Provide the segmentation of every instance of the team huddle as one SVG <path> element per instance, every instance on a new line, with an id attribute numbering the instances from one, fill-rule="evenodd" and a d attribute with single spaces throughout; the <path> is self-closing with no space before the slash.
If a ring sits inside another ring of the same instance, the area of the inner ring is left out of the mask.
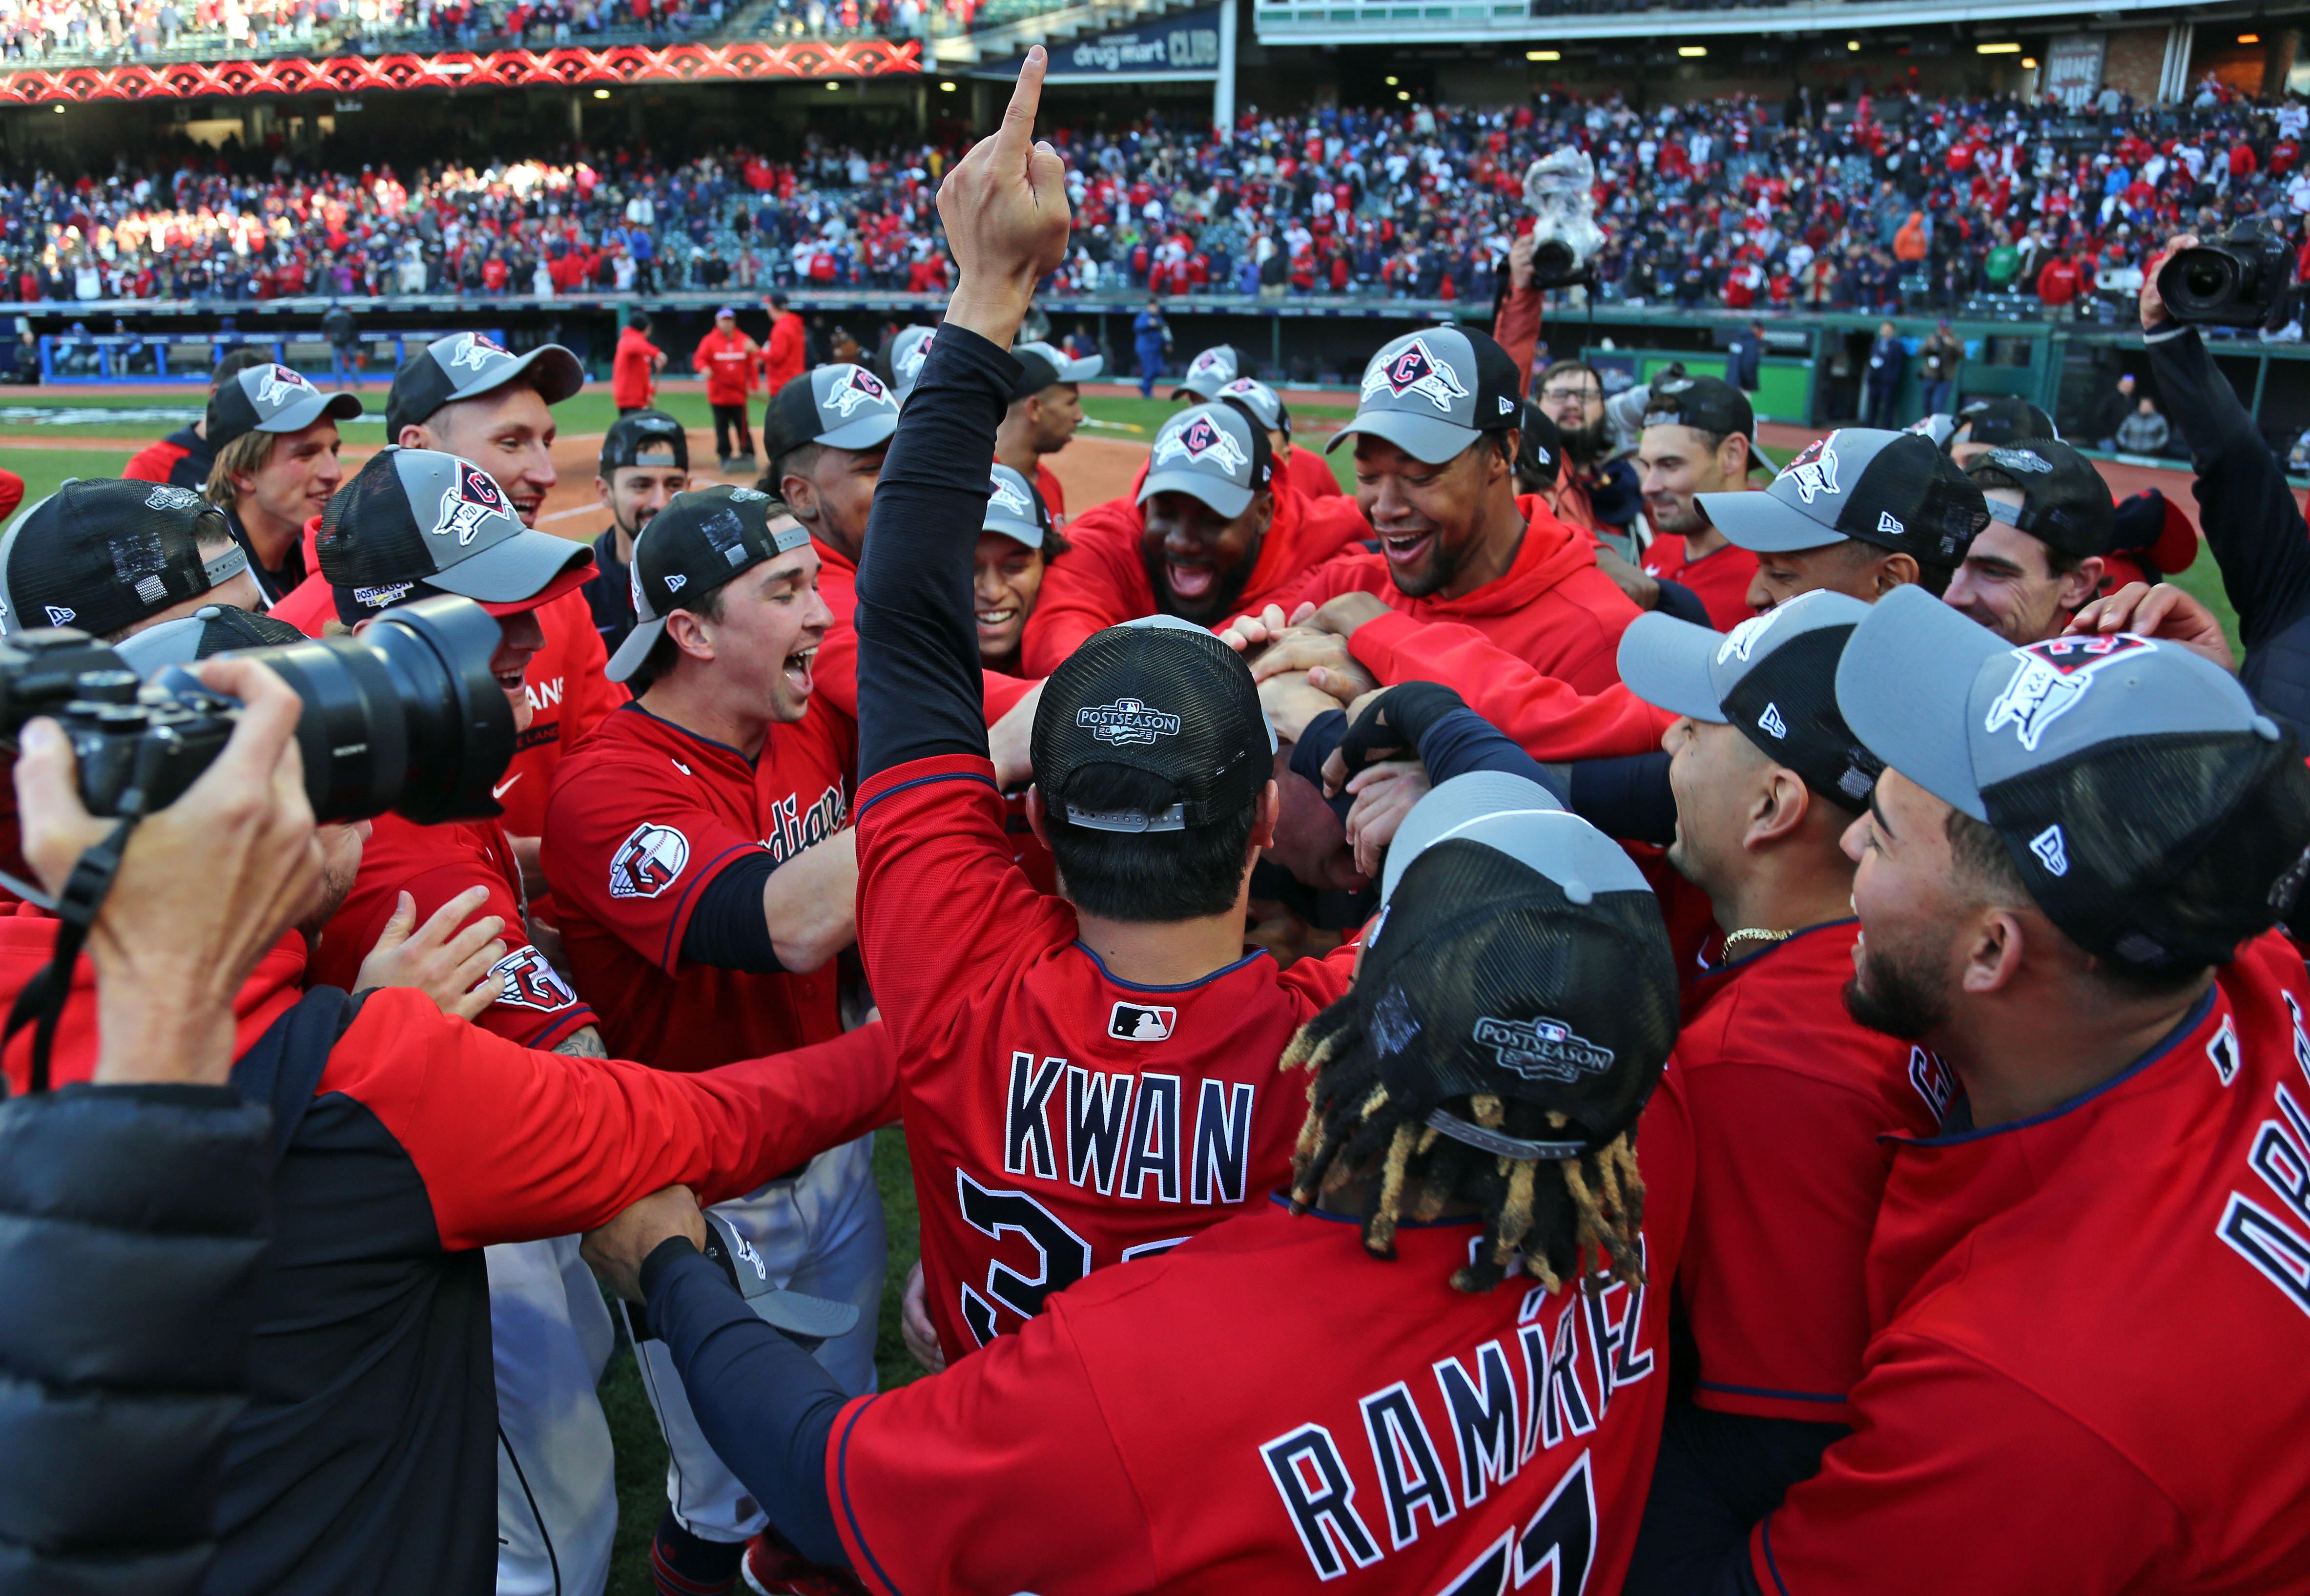
<path id="1" fill-rule="evenodd" d="M 1070 229 L 1057 156 L 1032 143 L 1039 49 L 1004 120 L 940 192 L 960 282 L 942 322 L 771 395 L 758 486 L 693 486 L 682 425 L 638 409 L 604 436 L 596 486 L 613 524 L 591 547 L 537 529 L 573 356 L 443 337 L 395 375 L 383 451 L 344 477 L 333 425 L 360 404 L 263 361 L 221 373 L 200 437 L 125 480 L 74 482 L 18 516 L 0 543 L 0 620 L 79 626 L 145 672 L 240 646 L 349 632 L 445 594 L 486 611 L 518 733 L 493 821 L 323 827 L 331 900 L 262 963 L 235 1010 L 252 1054 L 332 988 L 308 1072 L 280 1070 L 278 1211 L 251 1405 L 230 1435 L 208 1591 L 600 1592 L 616 1518 L 613 1458 L 595 1387 L 619 1334 L 631 1337 L 672 1457 L 652 1566 L 661 1592 L 2268 1592 L 2310 1578 L 2310 1387 L 2297 1369 L 2310 1301 L 2310 976 L 2287 927 L 2310 866 L 2303 725 L 2251 694 L 2211 617 L 2167 584 L 2196 533 L 2157 495 L 2122 504 L 2035 406 L 1993 399 L 1901 432 L 1845 427 L 1776 464 L 1738 386 L 1672 369 L 1626 403 L 1649 542 L 1611 522 L 1563 446 L 1602 379 L 1560 360 L 1526 394 L 1515 328 L 1421 327 L 1372 355 L 1346 427 L 1350 493 L 1232 348 L 1199 356 L 1130 490 L 1069 516 L 1048 468 L 1095 364 L 1015 337 Z M 877 1395 L 873 1354 L 887 1253 L 871 1133 L 903 1124 L 922 1230 L 902 1327 L 927 1376 Z M 0 929 L 12 998 L 48 960 L 57 923 L 25 904 Z M 58 1081 L 87 1078 L 95 999 L 76 987 L 54 1046 Z M 2211 374 L 2210 357 L 2144 300 L 2151 348 Z"/>

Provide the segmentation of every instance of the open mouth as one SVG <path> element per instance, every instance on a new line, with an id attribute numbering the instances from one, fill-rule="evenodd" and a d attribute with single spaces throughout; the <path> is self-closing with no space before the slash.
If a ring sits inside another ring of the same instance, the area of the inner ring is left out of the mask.
<path id="1" fill-rule="evenodd" d="M 494 678 L 502 690 L 509 695 L 521 693 L 525 690 L 525 668 L 508 672 L 493 672 Z"/>
<path id="2" fill-rule="evenodd" d="M 1206 565 L 1188 565 L 1172 561 L 1166 561 L 1166 579 L 1174 595 L 1182 599 L 1193 600 L 1205 596 L 1215 584 L 1217 573 L 1213 568 Z"/>
<path id="3" fill-rule="evenodd" d="M 1399 535 L 1383 534 L 1380 541 L 1385 557 L 1392 564 L 1401 566 L 1411 564 L 1428 552 L 1434 542 L 1435 535 L 1431 531 Z"/>
<path id="4" fill-rule="evenodd" d="M 518 517 L 525 526 L 534 526 L 543 501 L 543 496 L 527 497 L 511 496 L 511 502 Z"/>
<path id="5" fill-rule="evenodd" d="M 784 661 L 783 669 L 787 684 L 798 694 L 809 694 L 813 689 L 812 667 L 818 646 L 814 646 L 788 655 Z"/>
<path id="6" fill-rule="evenodd" d="M 1016 605 L 994 609 L 978 609 L 974 612 L 976 621 L 980 628 L 990 630 L 999 629 L 1017 619 L 1020 612 Z"/>

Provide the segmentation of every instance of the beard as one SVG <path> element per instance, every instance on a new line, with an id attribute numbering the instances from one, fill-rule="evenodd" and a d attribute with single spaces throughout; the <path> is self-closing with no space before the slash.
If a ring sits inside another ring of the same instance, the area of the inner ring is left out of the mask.
<path id="1" fill-rule="evenodd" d="M 1686 536 L 1706 530 L 1709 524 L 1695 501 L 1689 499 L 1681 500 L 1664 495 L 1646 499 L 1645 502 L 1646 512 L 1656 534 Z"/>
<path id="2" fill-rule="evenodd" d="M 1947 978 L 1935 958 L 1904 950 L 1887 950 L 1876 943 L 1863 942 L 1859 966 L 1840 993 L 1848 1014 L 1860 1026 L 1905 1041 L 1923 1040 L 1946 1022 L 1950 1008 Z"/>
<path id="3" fill-rule="evenodd" d="M 1234 618 L 1239 612 L 1236 609 L 1256 564 L 1260 543 L 1255 542 L 1235 567 L 1215 571 L 1211 590 L 1190 600 L 1174 594 L 1168 578 L 1168 560 L 1159 547 L 1151 553 L 1142 549 L 1142 558 L 1159 612 L 1208 628 Z"/>
<path id="4" fill-rule="evenodd" d="M 1576 429 L 1559 430 L 1560 443 L 1567 455 L 1576 464 L 1583 466 L 1594 465 L 1603 460 L 1610 452 L 1611 437 L 1609 421 L 1600 416 L 1596 421 Z"/>

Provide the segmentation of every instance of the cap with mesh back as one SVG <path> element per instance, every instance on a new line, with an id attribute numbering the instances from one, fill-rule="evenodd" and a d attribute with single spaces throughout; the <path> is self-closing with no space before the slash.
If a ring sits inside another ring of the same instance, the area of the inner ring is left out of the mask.
<path id="1" fill-rule="evenodd" d="M 1023 362 L 1030 357 L 1051 369 L 1053 377 L 1027 392 L 1035 392 L 1053 382 L 1077 384 L 1097 377 L 1103 368 L 1103 356 L 1071 357 L 1055 345 L 1045 341 L 1028 341 L 1014 344 L 1011 352 Z"/>
<path id="2" fill-rule="evenodd" d="M 601 480 L 609 481 L 617 469 L 644 465 L 668 466 L 686 473 L 689 467 L 686 431 L 679 421 L 664 412 L 644 410 L 619 417 L 606 432 L 599 453 L 597 470 Z"/>
<path id="3" fill-rule="evenodd" d="M 2310 775 L 2292 736 L 2262 713 L 2230 673 L 2177 644 L 2125 634 L 2067 636 L 2017 647 L 1917 588 L 1889 593 L 1856 627 L 1836 672 L 1838 707 L 1855 733 L 1895 772 L 1996 831 L 2036 905 L 2077 945 L 2124 973 L 2167 976 L 2228 960 L 2242 941 L 2271 927 L 2291 908 L 2310 865 Z M 2211 866 L 2213 889 L 2177 896 L 2175 884 Z"/>
<path id="4" fill-rule="evenodd" d="M 1520 424 L 1522 387 L 1513 360 L 1486 333 L 1438 325 L 1398 337 L 1382 347 L 1364 370 L 1355 417 L 1325 446 L 1328 453 L 1359 433 L 1381 438 L 1423 463 L 1440 464 L 1457 456 L 1484 434 Z"/>
<path id="5" fill-rule="evenodd" d="M 1923 564 L 1951 568 L 1962 563 L 1972 539 L 1990 517 L 1979 489 L 1924 438 L 1913 433 L 1847 427 L 1808 445 L 1761 492 L 1706 493 L 1695 499 L 1715 526 L 1733 543 L 1758 552 L 1789 552 L 1825 547 L 1851 538 L 1910 555 Z"/>
<path id="6" fill-rule="evenodd" d="M 1617 661 L 1622 681 L 1638 698 L 1670 713 L 1735 727 L 1773 761 L 1797 773 L 1813 792 L 1854 814 L 1864 809 L 1883 764 L 1851 732 L 1836 706 L 1836 667 L 1853 629 L 1871 606 L 1848 595 L 1817 589 L 1744 620 L 1728 635 L 1655 612 L 1640 616 L 1621 637 Z"/>
<path id="7" fill-rule="evenodd" d="M 677 608 L 693 608 L 701 597 L 760 563 L 807 545 L 809 534 L 776 499 L 754 489 L 719 484 L 675 495 L 638 533 L 629 573 L 636 623 L 604 669 L 609 681 L 624 682 L 640 669 L 665 629 L 665 618 Z"/>
<path id="8" fill-rule="evenodd" d="M 1603 1148 L 1636 1123 L 1678 1035 L 1679 1004 L 1675 963 L 1652 890 L 1626 852 L 1576 815 L 1528 810 L 1497 813 L 1448 829 L 1404 866 L 1381 916 L 1367 932 L 1358 978 L 1348 997 L 1392 1102 L 1446 1135 L 1509 1158 L 1563 1159 Z M 1532 1104 L 1549 1113 L 1562 1139 L 1534 1142 L 1476 1125 L 1443 1106 L 1449 1099 L 1481 1095 Z"/>
<path id="9" fill-rule="evenodd" d="M 308 640 L 299 629 L 268 616 L 226 605 L 206 605 L 188 616 L 151 626 L 114 646 L 125 665 L 147 680 L 165 666 L 187 664 L 229 651 L 298 644 Z"/>
<path id="10" fill-rule="evenodd" d="M 1544 409 L 1528 397 L 1522 402 L 1520 434 L 1516 466 L 1518 473 L 1550 484 L 1560 481 L 1563 461 L 1560 429 Z"/>
<path id="11" fill-rule="evenodd" d="M 1950 432 L 1944 440 L 1944 447 L 1954 447 L 1958 443 L 2003 444 L 2028 438 L 2060 438 L 2055 424 L 2044 410 L 2033 403 L 2015 396 L 2006 395 L 1973 400 L 1961 407 L 1953 417 Z M 1963 439 L 1954 436 L 1960 429 L 1967 433 Z"/>
<path id="12" fill-rule="evenodd" d="M 1135 498 L 1142 504 L 1156 494 L 1169 491 L 1186 493 L 1229 519 L 1244 513 L 1255 493 L 1270 486 L 1273 477 L 1273 455 L 1264 433 L 1234 405 L 1219 403 L 1198 405 L 1174 414 L 1159 429 L 1151 447 L 1149 467 Z"/>
<path id="13" fill-rule="evenodd" d="M 2115 512 L 2106 484 L 2093 464 L 2065 444 L 2050 438 L 2029 438 L 1992 447 L 1965 468 L 1978 484 L 1984 467 L 1999 472 L 2019 485 L 2024 502 L 2017 507 L 1991 499 L 1986 506 L 1990 516 L 2036 538 L 2054 549 L 2079 558 L 2103 555 L 2112 547 Z"/>
<path id="14" fill-rule="evenodd" d="M 560 344 L 546 344 L 518 357 L 482 333 L 458 333 L 436 339 L 406 360 L 396 372 L 388 394 L 386 417 L 387 443 L 397 441 L 404 426 L 422 423 L 447 403 L 475 398 L 525 378 L 534 383 L 546 404 L 555 404 L 577 394 L 584 385 L 584 372 L 574 353 Z"/>
<path id="15" fill-rule="evenodd" d="M 988 501 L 981 531 L 998 533 L 1030 549 L 1042 549 L 1051 530 L 1048 509 L 1033 482 L 1013 468 L 998 464 L 992 466 Z"/>
<path id="16" fill-rule="evenodd" d="M 325 418 L 348 421 L 363 414 L 363 401 L 350 393 L 324 394 L 305 376 L 284 365 L 267 363 L 239 370 L 220 384 L 210 400 L 204 420 L 203 436 L 215 450 L 252 430 L 282 434 L 298 432 Z"/>
<path id="17" fill-rule="evenodd" d="M 472 598 L 495 616 L 524 612 L 579 586 L 595 562 L 590 546 L 524 527 L 500 485 L 479 466 L 443 452 L 388 447 L 369 460 L 326 507 L 317 544 L 321 574 L 333 585 L 338 618 L 353 624 L 395 604 L 439 593 Z"/>
<path id="18" fill-rule="evenodd" d="M 1263 430 L 1279 432 L 1288 442 L 1292 430 L 1290 415 L 1280 395 L 1267 384 L 1243 376 L 1223 385 L 1215 396 L 1219 401 L 1238 405 L 1247 412 Z"/>
<path id="19" fill-rule="evenodd" d="M 888 385 L 863 366 L 838 363 L 822 365 L 787 382 L 773 397 L 766 412 L 764 428 L 768 460 L 774 463 L 789 451 L 810 442 L 858 452 L 886 445 L 897 425 L 899 403 Z"/>
<path id="20" fill-rule="evenodd" d="M 1753 404 L 1741 388 L 1721 378 L 1706 375 L 1679 375 L 1655 378 L 1650 385 L 1642 421 L 1646 426 L 1668 421 L 1719 436 L 1740 435 L 1748 439 L 1751 458 L 1770 467 L 1771 464 L 1758 444 Z"/>
<path id="21" fill-rule="evenodd" d="M 187 489 L 135 480 L 103 479 L 70 481 L 14 519 L 0 540 L 0 630 L 13 632 L 47 626 L 71 626 L 98 636 L 110 633 L 210 590 L 247 568 L 247 553 L 229 542 L 224 514 Z M 197 546 L 204 534 L 225 547 L 204 557 Z"/>
<path id="22" fill-rule="evenodd" d="M 888 361 L 890 384 L 899 403 L 903 404 L 921 374 L 934 343 L 935 328 L 916 325 L 902 329 L 895 336 L 888 352 Z"/>
<path id="23" fill-rule="evenodd" d="M 1191 360 L 1178 387 L 1170 395 L 1174 401 L 1187 399 L 1212 400 L 1225 384 L 1252 373 L 1252 361 L 1236 347 L 1223 344 L 1202 350 Z"/>
<path id="24" fill-rule="evenodd" d="M 1116 832 L 1167 831 L 1206 826 L 1238 816 L 1258 798 L 1271 776 L 1276 740 L 1244 659 L 1207 630 L 1172 617 L 1153 616 L 1104 629 L 1087 639 L 1048 677 L 1035 717 L 1031 742 L 1032 767 L 1049 811 L 1078 827 Z M 1069 801 L 1070 788 L 1081 772 L 1094 767 L 1123 767 L 1157 777 L 1169 788 L 1170 802 L 1146 811 L 1096 809 Z"/>

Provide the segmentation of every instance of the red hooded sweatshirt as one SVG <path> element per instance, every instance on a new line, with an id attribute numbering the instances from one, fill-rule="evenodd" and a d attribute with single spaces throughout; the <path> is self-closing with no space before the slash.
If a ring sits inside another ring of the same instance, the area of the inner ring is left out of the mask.
<path id="1" fill-rule="evenodd" d="M 1084 511 L 1068 527 L 1069 551 L 1049 566 L 1024 635 L 1021 666 L 1030 677 L 1045 677 L 1091 635 L 1110 626 L 1154 613 L 1158 606 L 1142 550 L 1146 518 L 1134 485 L 1125 495 Z M 1343 496 L 1311 500 L 1284 477 L 1275 483 L 1275 512 L 1243 592 L 1226 619 L 1275 603 L 1333 555 L 1372 535 L 1355 499 Z"/>
<path id="2" fill-rule="evenodd" d="M 655 360 L 662 352 L 641 330 L 630 326 L 621 330 L 613 357 L 612 390 L 614 405 L 620 409 L 646 408 L 652 403 L 655 388 Z"/>
<path id="3" fill-rule="evenodd" d="M 734 329 L 726 336 L 717 329 L 708 332 L 700 341 L 693 356 L 693 369 L 706 377 L 706 396 L 710 405 L 744 405 L 753 386 L 762 359 L 762 352 L 751 338 Z"/>

